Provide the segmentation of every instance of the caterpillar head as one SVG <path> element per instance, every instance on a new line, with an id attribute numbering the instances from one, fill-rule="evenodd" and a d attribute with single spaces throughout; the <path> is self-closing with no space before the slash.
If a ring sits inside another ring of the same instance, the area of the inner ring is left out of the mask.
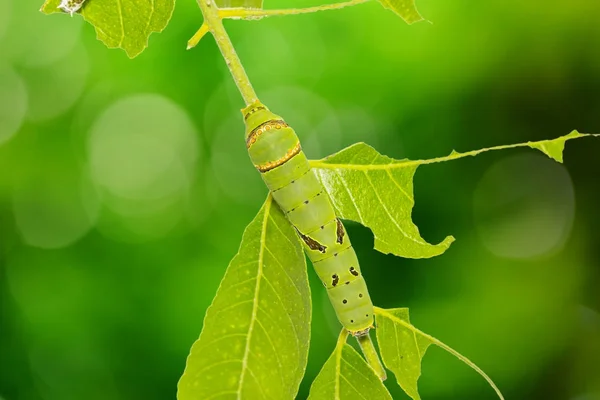
<path id="1" fill-rule="evenodd" d="M 251 132 L 261 125 L 268 121 L 277 120 L 282 120 L 281 117 L 273 113 L 264 105 L 261 102 L 257 101 L 242 110 L 243 115 L 246 127 L 246 139 L 251 133 Z"/>

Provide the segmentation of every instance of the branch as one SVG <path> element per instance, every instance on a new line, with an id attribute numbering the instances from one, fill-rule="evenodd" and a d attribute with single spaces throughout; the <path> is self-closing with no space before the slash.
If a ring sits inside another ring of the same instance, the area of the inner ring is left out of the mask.
<path id="1" fill-rule="evenodd" d="M 242 64 L 224 27 L 217 7 L 214 0 L 198 0 L 198 4 L 204 16 L 204 23 L 195 37 L 202 37 L 208 30 L 212 33 L 241 94 L 246 104 L 249 105 L 257 101 L 257 96 L 244 69 Z"/>

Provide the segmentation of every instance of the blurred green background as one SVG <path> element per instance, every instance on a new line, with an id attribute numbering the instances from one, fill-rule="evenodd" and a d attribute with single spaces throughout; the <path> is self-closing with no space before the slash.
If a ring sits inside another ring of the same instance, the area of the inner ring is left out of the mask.
<path id="1" fill-rule="evenodd" d="M 185 51 L 185 43 L 202 21 L 196 2 L 179 0 L 167 31 L 151 36 L 149 49 L 133 61 L 96 41 L 93 28 L 77 16 L 44 16 L 38 12 L 42 0 L 0 0 L 0 398 L 4 400 L 135 399 L 173 399 L 189 348 L 201 330 L 203 317 L 247 224 L 259 209 L 267 192 L 245 153 L 240 109 L 243 105 L 212 38 L 206 37 L 195 50 Z M 261 99 L 297 129 L 309 157 L 320 158 L 360 140 L 395 158 L 428 158 L 488 146 L 558 137 L 573 130 L 600 133 L 600 2 L 594 0 L 548 1 L 488 0 L 419 0 L 420 11 L 432 22 L 408 26 L 375 2 L 342 11 L 248 22 L 230 20 L 226 25 Z M 532 150 L 515 150 L 422 167 L 416 175 L 414 218 L 424 238 L 435 244 L 451 233 L 458 239 L 444 255 L 430 260 L 406 260 L 374 252 L 372 234 L 360 225 L 347 224 L 375 303 L 382 307 L 411 307 L 412 323 L 468 356 L 493 378 L 508 399 L 600 399 L 600 213 L 600 140 L 582 139 L 568 143 L 563 166 Z M 423 399 L 494 399 L 493 391 L 470 369 L 435 347 L 426 355 L 420 385 Z M 309 366 L 298 398 L 305 398 L 311 382 L 330 353 L 340 328 L 319 282 L 310 269 L 314 308 Z M 313 1 L 266 1 L 267 8 L 314 5 Z M 395 399 L 405 399 L 391 378 L 387 381 Z"/>

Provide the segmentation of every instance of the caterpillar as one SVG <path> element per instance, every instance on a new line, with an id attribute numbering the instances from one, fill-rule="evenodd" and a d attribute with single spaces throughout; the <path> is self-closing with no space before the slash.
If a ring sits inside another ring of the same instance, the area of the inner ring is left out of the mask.
<path id="1" fill-rule="evenodd" d="M 257 101 L 242 110 L 246 128 L 246 144 L 250 158 L 277 203 L 295 229 L 315 270 L 325 287 L 338 319 L 345 329 L 355 336 L 366 335 L 373 326 L 373 307 L 364 278 L 361 273 L 357 257 L 343 224 L 337 217 L 332 203 L 324 187 L 310 167 L 308 160 L 301 148 L 300 141 L 294 130 L 279 116 L 273 113 L 261 103 Z"/>
<path id="2" fill-rule="evenodd" d="M 57 7 L 59 8 L 65 12 L 69 13 L 72 15 L 76 12 L 82 7 L 86 0 L 61 0 L 61 4 Z"/>

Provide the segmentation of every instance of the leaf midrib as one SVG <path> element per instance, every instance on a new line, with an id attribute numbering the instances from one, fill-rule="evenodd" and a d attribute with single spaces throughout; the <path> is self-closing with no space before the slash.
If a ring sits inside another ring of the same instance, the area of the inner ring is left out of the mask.
<path id="1" fill-rule="evenodd" d="M 263 273 L 264 259 L 264 251 L 266 247 L 266 230 L 269 218 L 270 210 L 272 203 L 272 197 L 269 196 L 265 204 L 264 216 L 261 226 L 261 233 L 259 257 L 258 262 L 257 281 L 255 287 L 253 306 L 250 323 L 248 331 L 244 355 L 242 359 L 242 367 L 239 384 L 238 385 L 237 396 L 238 400 L 241 400 L 242 387 L 244 382 L 245 374 L 248 369 L 247 363 L 250 352 L 250 344 L 258 309 L 258 301 L 261 285 L 260 285 Z M 258 380 L 256 384 L 260 387 Z"/>
<path id="2" fill-rule="evenodd" d="M 524 147 L 535 148 L 534 146 L 543 146 L 548 143 L 555 142 L 561 139 L 565 141 L 588 136 L 600 136 L 596 134 L 577 133 L 576 135 L 559 137 L 560 138 L 550 139 L 533 142 L 520 143 L 516 144 L 495 146 L 487 148 L 460 153 L 454 153 L 446 156 L 422 160 L 410 160 L 404 161 L 392 159 L 392 162 L 387 164 L 364 164 L 338 163 L 329 163 L 326 158 L 319 160 L 309 160 L 311 168 L 320 169 L 364 170 L 368 171 L 402 169 L 412 167 L 429 164 L 444 162 L 477 155 L 485 152 Z M 362 142 L 354 146 L 364 145 L 369 146 Z"/>

